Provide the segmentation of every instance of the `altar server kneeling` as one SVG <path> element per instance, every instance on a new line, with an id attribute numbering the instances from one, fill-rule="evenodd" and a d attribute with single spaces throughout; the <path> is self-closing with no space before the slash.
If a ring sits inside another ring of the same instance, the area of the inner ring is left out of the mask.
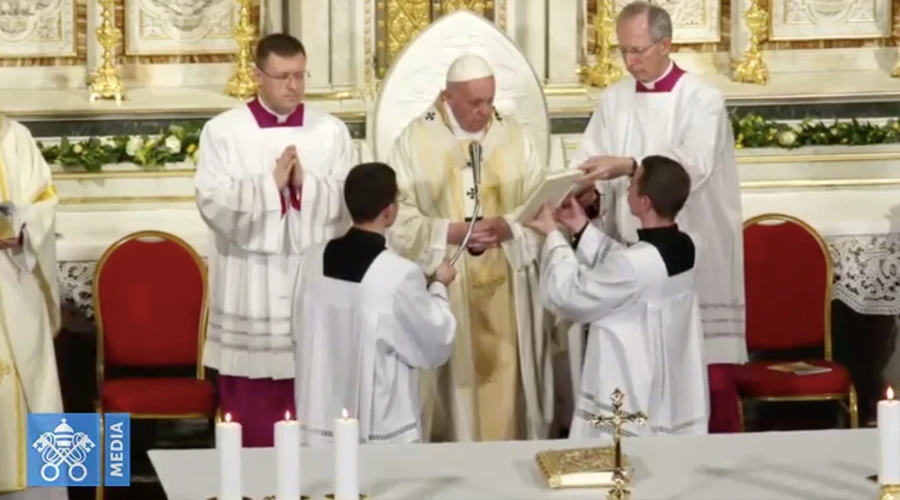
<path id="1" fill-rule="evenodd" d="M 329 242 L 312 246 L 304 252 L 299 277 L 295 287 L 293 325 L 297 371 L 295 381 L 298 420 L 303 424 L 303 443 L 312 446 L 331 445 L 335 420 L 345 412 L 359 420 L 361 441 L 374 443 L 404 443 L 420 441 L 422 437 L 420 422 L 421 407 L 416 369 L 439 367 L 450 358 L 457 325 L 450 308 L 447 287 L 457 275 L 455 269 L 446 262 L 438 267 L 432 280 L 428 280 L 416 264 L 386 249 L 385 232 L 397 219 L 399 191 L 395 171 L 383 163 L 364 163 L 352 169 L 345 181 L 344 198 L 354 226 L 344 235 Z"/>
<path id="2" fill-rule="evenodd" d="M 625 393 L 624 411 L 643 411 L 649 416 L 645 427 L 626 424 L 623 430 L 626 435 L 706 434 L 709 410 L 707 375 L 694 269 L 698 254 L 693 239 L 673 222 L 690 193 L 690 179 L 684 168 L 674 160 L 660 156 L 651 156 L 644 159 L 631 180 L 627 196 L 631 211 L 640 221 L 639 241 L 627 248 L 591 224 L 579 204 L 570 199 L 555 214 L 546 206 L 531 226 L 547 235 L 542 251 L 540 288 L 543 304 L 552 312 L 576 323 L 590 324 L 575 412 L 569 437 L 575 439 L 595 437 L 612 432 L 610 427 L 596 428 L 590 423 L 593 416 L 610 416 L 609 398 L 617 388 Z M 557 229 L 557 221 L 574 236 L 570 240 Z"/>

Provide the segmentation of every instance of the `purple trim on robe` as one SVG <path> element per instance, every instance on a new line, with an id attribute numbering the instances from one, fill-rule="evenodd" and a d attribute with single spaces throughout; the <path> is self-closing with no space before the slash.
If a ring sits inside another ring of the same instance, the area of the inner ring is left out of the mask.
<path id="1" fill-rule="evenodd" d="M 294 379 L 275 380 L 270 378 L 254 379 L 243 377 L 218 375 L 218 385 L 220 406 L 223 417 L 226 413 L 230 413 L 233 420 L 242 424 L 242 438 L 244 447 L 274 447 L 274 424 L 284 419 L 287 411 L 293 416 L 297 413 L 294 398 Z"/>
<path id="2" fill-rule="evenodd" d="M 278 117 L 265 109 L 257 97 L 248 103 L 247 105 L 257 123 L 260 128 L 289 127 L 302 127 L 304 123 L 304 103 L 299 104 L 295 110 L 290 114 L 284 122 L 278 123 Z"/>
<path id="3" fill-rule="evenodd" d="M 636 92 L 641 93 L 664 93 L 671 92 L 680 79 L 686 72 L 675 64 L 674 63 L 670 72 L 654 84 L 654 88 L 651 89 L 647 87 L 641 81 L 636 81 Z"/>
<path id="4" fill-rule="evenodd" d="M 736 372 L 740 367 L 739 365 L 723 363 L 708 364 L 708 375 L 710 390 L 710 416 L 708 426 L 709 433 L 736 433 L 742 431 L 741 413 L 740 409 L 741 401 L 737 385 Z"/>

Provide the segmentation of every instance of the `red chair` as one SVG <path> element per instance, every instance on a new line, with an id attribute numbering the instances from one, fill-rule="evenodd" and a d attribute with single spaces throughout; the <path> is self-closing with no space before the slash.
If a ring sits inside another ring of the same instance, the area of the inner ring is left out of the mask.
<path id="1" fill-rule="evenodd" d="M 858 427 L 857 395 L 848 370 L 843 366 L 832 361 L 831 312 L 833 271 L 831 256 L 821 236 L 811 227 L 799 219 L 784 214 L 765 214 L 746 220 L 743 231 L 746 303 L 746 338 L 749 351 L 772 351 L 808 348 L 823 348 L 823 359 L 796 360 L 817 367 L 829 368 L 828 372 L 804 375 L 771 369 L 786 362 L 751 362 L 738 367 L 737 380 L 742 399 L 769 402 L 838 401 L 848 413 L 851 428 Z"/>
<path id="2" fill-rule="evenodd" d="M 177 419 L 214 418 L 217 409 L 214 386 L 205 376 L 202 360 L 202 348 L 205 338 L 207 318 L 207 284 L 205 263 L 190 245 L 174 235 L 157 231 L 142 231 L 125 236 L 107 249 L 98 262 L 93 279 L 93 303 L 97 332 L 97 371 L 98 397 L 96 408 L 102 419 L 103 413 L 130 413 L 132 419 Z M 155 369 L 196 366 L 195 376 L 130 377 L 107 379 L 105 374 L 114 369 Z M 97 497 L 102 498 L 103 487 L 99 487 Z"/>

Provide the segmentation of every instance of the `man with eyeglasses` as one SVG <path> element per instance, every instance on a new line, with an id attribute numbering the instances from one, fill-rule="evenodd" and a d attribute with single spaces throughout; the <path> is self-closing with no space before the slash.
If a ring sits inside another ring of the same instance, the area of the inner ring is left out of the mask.
<path id="1" fill-rule="evenodd" d="M 618 16 L 616 30 L 620 51 L 631 78 L 625 77 L 605 90 L 584 134 L 581 146 L 569 166 L 585 170 L 584 181 L 599 191 L 605 215 L 601 219 L 608 232 L 631 244 L 637 241 L 638 220 L 630 214 L 626 200 L 629 181 L 643 157 L 662 154 L 684 165 L 691 178 L 691 194 L 677 220 L 680 230 L 698 234 L 702 254 L 697 261 L 697 291 L 700 299 L 707 359 L 712 364 L 746 362 L 741 199 L 732 128 L 721 92 L 695 75 L 686 72 L 670 59 L 672 44 L 672 20 L 662 7 L 639 1 L 625 6 Z M 570 355 L 578 356 L 585 337 L 570 332 Z M 716 386 L 722 367 L 713 365 L 710 370 L 711 385 Z M 594 203 L 598 193 L 592 189 L 580 198 L 584 204 Z M 724 405 L 737 413 L 737 399 Z M 573 366 L 581 366 L 577 357 Z"/>
<path id="2" fill-rule="evenodd" d="M 295 409 L 293 380 L 295 373 L 291 328 L 292 291 L 303 248 L 328 240 L 350 227 L 342 199 L 343 180 L 353 163 L 351 138 L 345 124 L 334 116 L 306 106 L 303 102 L 307 77 L 305 48 L 299 40 L 287 34 L 273 34 L 260 39 L 256 52 L 258 96 L 250 102 L 216 116 L 205 125 L 200 137 L 200 156 L 196 177 L 196 199 L 200 214 L 210 228 L 209 261 L 209 317 L 203 364 L 218 371 L 220 409 L 242 424 L 244 447 L 273 446 L 273 424 Z"/>

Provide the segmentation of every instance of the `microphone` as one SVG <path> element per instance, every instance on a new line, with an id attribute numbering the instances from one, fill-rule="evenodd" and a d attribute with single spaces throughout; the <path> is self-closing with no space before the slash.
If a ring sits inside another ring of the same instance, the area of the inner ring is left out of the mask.
<path id="1" fill-rule="evenodd" d="M 476 141 L 472 141 L 469 145 L 469 155 L 472 168 L 472 174 L 474 187 L 474 191 L 476 198 L 476 208 L 478 205 L 478 199 L 480 199 L 480 186 L 481 174 L 482 152 L 482 147 L 480 143 Z M 474 256 L 478 256 L 484 253 L 484 251 L 474 251 L 469 248 L 468 253 Z M 470 224 L 474 224 L 478 219 L 477 209 L 475 214 L 473 212 Z"/>
<path id="2" fill-rule="evenodd" d="M 469 146 L 469 154 L 472 167 L 475 192 L 478 193 L 480 182 L 482 155 L 482 147 L 478 141 L 472 141 Z"/>

